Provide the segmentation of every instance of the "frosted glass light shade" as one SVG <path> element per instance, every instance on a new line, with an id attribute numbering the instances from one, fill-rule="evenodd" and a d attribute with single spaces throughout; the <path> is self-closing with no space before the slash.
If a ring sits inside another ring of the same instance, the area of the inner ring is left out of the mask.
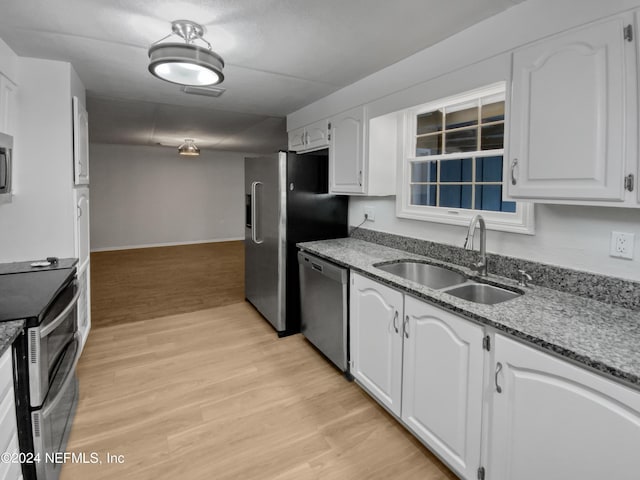
<path id="1" fill-rule="evenodd" d="M 196 156 L 200 155 L 200 150 L 195 144 L 193 139 L 185 139 L 185 143 L 181 144 L 178 148 L 179 154 L 185 156 Z"/>
<path id="2" fill-rule="evenodd" d="M 223 73 L 224 61 L 220 56 L 210 50 L 189 44 L 164 43 L 152 46 L 149 50 L 150 65 L 149 70 L 153 75 L 163 80 L 176 84 L 192 86 L 206 86 L 221 83 L 224 79 Z"/>

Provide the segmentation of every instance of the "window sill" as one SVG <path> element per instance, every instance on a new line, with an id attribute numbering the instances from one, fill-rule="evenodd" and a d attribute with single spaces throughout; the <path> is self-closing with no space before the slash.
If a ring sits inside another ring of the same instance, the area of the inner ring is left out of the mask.
<path id="1" fill-rule="evenodd" d="M 491 230 L 530 235 L 535 235 L 534 204 L 530 203 L 519 202 L 515 213 L 493 212 L 489 211 L 436 207 L 397 207 L 396 216 L 400 218 L 463 226 L 468 226 L 471 219 L 479 213 L 484 218 L 487 229 Z"/>

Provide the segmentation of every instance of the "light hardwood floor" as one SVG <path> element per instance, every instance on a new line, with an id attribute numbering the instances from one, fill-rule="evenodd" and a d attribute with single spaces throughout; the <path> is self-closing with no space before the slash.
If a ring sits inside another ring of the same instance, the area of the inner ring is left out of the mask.
<path id="1" fill-rule="evenodd" d="M 92 322 L 94 328 L 156 318 L 174 314 L 190 312 L 244 301 L 244 243 L 240 241 L 101 252 L 91 253 Z"/>
<path id="2" fill-rule="evenodd" d="M 60 480 L 109 479 L 214 479 L 261 480 L 456 479 L 451 472 L 356 385 L 348 382 L 300 335 L 278 339 L 270 325 L 244 300 L 244 262 L 242 241 L 222 243 L 109 252 L 92 254 L 92 329 L 78 368 L 81 398 L 69 442 L 69 451 L 86 454 L 87 460 L 94 451 L 103 464 L 65 463 Z M 123 455 L 124 463 L 107 463 L 107 455 Z"/>
<path id="3" fill-rule="evenodd" d="M 98 465 L 66 463 L 62 471 L 61 480 L 94 479 L 276 479 L 280 480 L 331 479 L 413 479 L 430 480 L 455 478 L 445 467 L 357 386 L 348 382 L 300 335 L 278 339 L 270 325 L 246 302 L 216 308 L 126 324 L 97 328 L 92 331 L 78 369 L 81 397 L 69 444 L 71 452 L 98 453 L 103 463 Z M 107 452 L 124 457 L 123 464 L 106 463 Z"/>

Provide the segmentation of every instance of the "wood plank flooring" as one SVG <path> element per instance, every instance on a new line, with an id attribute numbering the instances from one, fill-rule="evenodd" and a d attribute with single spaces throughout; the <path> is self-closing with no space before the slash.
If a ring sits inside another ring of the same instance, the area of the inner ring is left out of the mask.
<path id="1" fill-rule="evenodd" d="M 300 335 L 278 339 L 270 325 L 247 303 L 241 302 L 225 306 L 130 323 L 118 323 L 93 329 L 78 367 L 81 393 L 79 405 L 69 444 L 70 452 L 98 453 L 103 464 L 66 463 L 62 470 L 61 480 L 94 479 L 182 479 L 297 480 L 316 479 L 343 480 L 410 479 L 433 480 L 457 478 L 354 383 L 349 383 Z M 106 453 L 123 456 L 124 463 L 106 463 Z"/>
<path id="2" fill-rule="evenodd" d="M 244 243 L 240 241 L 212 243 L 91 253 L 92 318 L 93 328 L 126 323 L 200 310 L 244 301 Z"/>

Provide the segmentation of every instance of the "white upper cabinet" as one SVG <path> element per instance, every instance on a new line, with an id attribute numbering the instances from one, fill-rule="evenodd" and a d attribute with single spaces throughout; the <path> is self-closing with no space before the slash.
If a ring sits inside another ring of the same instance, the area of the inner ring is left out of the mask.
<path id="1" fill-rule="evenodd" d="M 397 142 L 397 122 L 399 117 L 396 113 L 370 119 L 368 118 L 367 109 L 361 106 L 332 117 L 330 121 L 330 182 L 329 189 L 330 193 L 339 194 L 378 196 L 395 195 L 395 185 Z"/>
<path id="2" fill-rule="evenodd" d="M 566 32 L 519 49 L 513 53 L 512 87 L 509 117 L 509 144 L 504 166 L 507 197 L 555 203 L 603 204 L 623 201 L 625 197 L 624 178 L 629 172 L 630 153 L 627 144 L 629 132 L 629 111 L 635 98 L 635 48 L 634 43 L 625 38 L 625 28 L 633 23 L 633 17 L 625 15 Z"/>
<path id="3" fill-rule="evenodd" d="M 402 418 L 408 427 L 464 478 L 475 478 L 480 461 L 483 377 L 483 328 L 433 305 L 405 296 L 405 330 L 403 372 Z"/>
<path id="4" fill-rule="evenodd" d="M 73 146 L 74 168 L 74 183 L 77 185 L 89 185 L 89 134 L 88 113 L 77 97 L 73 96 Z"/>
<path id="5" fill-rule="evenodd" d="M 305 128 L 304 127 L 288 132 L 288 149 L 295 152 L 299 151 L 304 150 L 305 146 Z"/>
<path id="6" fill-rule="evenodd" d="M 15 105 L 16 99 L 16 85 L 3 75 L 0 73 L 0 133 L 3 133 L 11 135 L 15 135 L 15 117 L 17 113 Z"/>
<path id="7" fill-rule="evenodd" d="M 393 413 L 399 416 L 400 411 L 402 372 L 402 353 L 403 339 L 402 335 L 403 303 L 403 295 L 397 291 L 361 276 L 352 273 L 352 280 L 350 298 L 350 343 L 351 373 L 355 379 Z"/>
<path id="8" fill-rule="evenodd" d="M 288 149 L 295 152 L 306 152 L 329 147 L 329 135 L 328 120 L 322 120 L 312 124 L 299 128 L 288 133 Z"/>
<path id="9" fill-rule="evenodd" d="M 637 480 L 640 470 L 640 392 L 631 389 L 500 335 L 495 335 L 495 370 L 491 380 L 493 393 L 488 467 L 486 476 L 492 480 L 562 480 L 569 479 L 592 480 L 612 479 L 621 480 Z"/>
<path id="10" fill-rule="evenodd" d="M 331 141 L 329 154 L 330 160 L 330 184 L 329 188 L 331 193 L 364 193 L 366 189 L 364 183 L 365 155 L 365 110 L 362 106 L 332 117 L 330 124 Z"/>

